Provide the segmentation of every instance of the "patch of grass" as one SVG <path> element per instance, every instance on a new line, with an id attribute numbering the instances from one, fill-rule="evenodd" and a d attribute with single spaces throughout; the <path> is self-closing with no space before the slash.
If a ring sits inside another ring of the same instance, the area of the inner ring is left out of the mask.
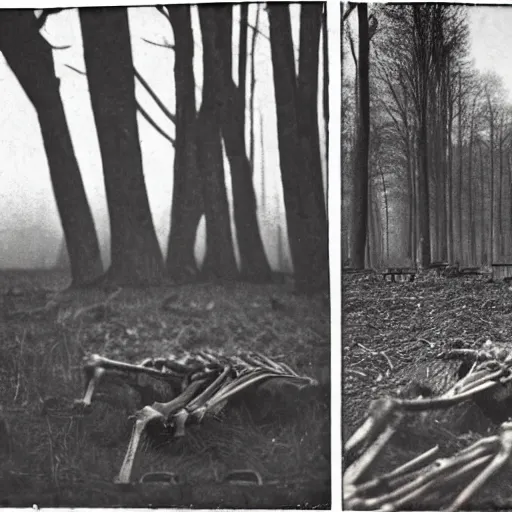
<path id="1" fill-rule="evenodd" d="M 236 506 L 245 500 L 253 506 L 328 506 L 330 482 L 329 356 L 329 316 L 321 297 L 305 298 L 291 295 L 284 286 L 204 285 L 121 291 L 113 297 L 112 290 L 56 291 L 65 281 L 63 274 L 10 272 L 0 274 L 0 288 L 4 293 L 4 321 L 0 326 L 0 377 L 1 401 L 0 427 L 6 427 L 8 443 L 0 444 L 0 502 L 13 506 L 30 506 L 34 503 L 46 506 L 147 506 L 155 501 L 170 506 L 209 505 Z M 137 457 L 133 476 L 136 480 L 149 471 L 163 470 L 177 473 L 184 485 L 179 496 L 170 488 L 149 493 L 145 487 L 129 492 L 111 484 L 120 469 L 133 424 L 127 417 L 140 406 L 140 396 L 121 382 L 105 379 L 98 391 L 117 400 L 93 402 L 92 413 L 85 416 L 67 414 L 73 399 L 83 396 L 82 361 L 85 354 L 96 353 L 126 362 L 138 362 L 147 357 L 158 357 L 205 348 L 231 353 L 240 349 L 260 351 L 321 382 L 318 388 L 299 391 L 285 387 L 277 392 L 264 386 L 233 400 L 218 418 L 207 418 L 202 424 L 189 427 L 184 438 L 176 439 L 163 435 L 145 439 Z M 242 497 L 235 486 L 218 484 L 230 470 L 247 469 L 258 471 L 270 488 L 245 490 Z M 210 485 L 210 495 L 203 500 L 195 495 L 194 487 Z M 272 297 L 284 308 L 272 308 Z"/>

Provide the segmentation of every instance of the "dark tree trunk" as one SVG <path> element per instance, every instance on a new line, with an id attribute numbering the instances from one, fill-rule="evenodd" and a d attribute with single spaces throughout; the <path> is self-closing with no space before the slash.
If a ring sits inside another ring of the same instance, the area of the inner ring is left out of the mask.
<path id="1" fill-rule="evenodd" d="M 495 251 L 495 219 L 494 212 L 495 208 L 494 193 L 494 153 L 495 131 L 495 123 L 493 106 L 492 106 L 489 94 L 487 92 L 487 99 L 489 111 L 490 135 L 490 167 L 491 165 L 490 174 L 490 199 L 491 203 L 490 208 L 490 233 L 489 250 L 490 264 L 494 263 Z"/>
<path id="2" fill-rule="evenodd" d="M 389 215 L 388 196 L 384 174 L 382 169 L 379 165 L 379 167 L 382 183 L 384 200 L 385 210 L 385 252 L 387 263 L 389 259 Z M 409 190 L 409 210 L 412 211 L 411 203 L 410 205 L 412 194 Z M 409 230 L 412 223 L 409 217 Z M 409 174 L 409 182 L 410 180 L 410 171 Z M 414 258 L 411 259 L 414 260 Z"/>
<path id="3" fill-rule="evenodd" d="M 442 91 L 440 105 L 441 105 L 440 118 L 440 128 L 439 132 L 440 140 L 440 169 L 441 173 L 440 180 L 440 203 L 441 220 L 439 238 L 439 253 L 441 261 L 448 261 L 448 242 L 447 238 L 448 208 L 447 194 L 448 184 L 448 162 L 447 158 L 448 148 L 448 131 L 450 127 L 448 125 L 448 90 L 449 66 L 444 72 L 441 78 Z"/>
<path id="4" fill-rule="evenodd" d="M 0 13 L 0 48 L 8 64 L 33 105 L 37 113 L 49 167 L 53 189 L 63 229 L 70 260 L 72 282 L 72 286 L 81 286 L 97 278 L 103 271 L 97 236 L 72 143 L 59 90 L 59 80 L 55 75 L 52 51 L 51 47 L 38 31 L 32 11 L 26 10 L 5 10 Z"/>
<path id="5" fill-rule="evenodd" d="M 498 215 L 498 223 L 497 246 L 497 257 L 501 259 L 504 257 L 503 246 L 503 214 L 502 210 L 503 196 L 502 192 L 503 186 L 503 145 L 504 141 L 503 134 L 503 113 L 501 117 L 499 135 L 499 156 L 498 154 L 499 162 L 499 183 L 498 187 L 499 191 L 498 196 L 498 209 L 497 207 Z"/>
<path id="6" fill-rule="evenodd" d="M 480 227 L 481 241 L 481 259 L 483 265 L 488 265 L 485 231 L 485 196 L 484 167 L 482 151 L 482 145 L 480 142 L 479 147 L 480 173 L 481 200 L 480 209 L 480 217 L 481 223 Z"/>
<path id="7" fill-rule="evenodd" d="M 424 268 L 428 267 L 430 263 L 430 236 L 429 201 L 429 187 L 428 164 L 427 130 L 426 125 L 426 114 L 420 121 L 418 136 L 419 167 L 418 174 L 418 202 L 419 224 L 419 245 L 421 266 Z"/>
<path id="8" fill-rule="evenodd" d="M 368 164 L 369 142 L 369 45 L 368 22 L 368 4 L 358 4 L 359 42 L 359 61 L 358 65 L 359 101 L 358 131 L 354 163 L 354 184 L 352 226 L 352 263 L 355 268 L 363 268 L 366 233 L 368 225 Z"/>
<path id="9" fill-rule="evenodd" d="M 247 63 L 247 47 L 248 25 L 248 3 L 242 3 L 240 6 L 241 12 L 240 23 L 239 46 L 238 75 L 238 86 L 241 106 L 240 107 L 244 120 L 244 129 L 245 127 L 245 117 L 246 95 L 246 85 Z M 231 44 L 230 46 L 230 52 L 231 50 Z"/>
<path id="10" fill-rule="evenodd" d="M 299 103 L 296 80 L 289 8 L 287 4 L 269 3 L 268 7 L 275 96 L 276 103 L 281 174 L 286 208 L 287 224 L 297 290 L 307 292 L 328 286 L 328 262 L 322 259 L 324 234 L 318 231 L 320 213 L 325 215 L 325 211 L 319 212 L 315 189 L 311 188 L 316 179 L 311 176 L 312 170 L 305 166 L 305 156 L 300 140 L 298 110 Z"/>
<path id="11" fill-rule="evenodd" d="M 448 153 L 447 176 L 447 205 L 448 209 L 447 218 L 447 227 L 448 255 L 449 261 L 454 261 L 455 257 L 455 241 L 454 218 L 453 183 L 453 162 L 454 156 L 452 134 L 454 117 L 453 100 L 451 84 L 449 82 L 447 86 L 448 90 L 448 145 L 447 149 Z"/>
<path id="12" fill-rule="evenodd" d="M 419 263 L 424 268 L 430 266 L 431 258 L 429 186 L 429 154 L 428 133 L 428 95 L 429 73 L 429 59 L 428 36 L 426 32 L 428 28 L 428 20 L 424 19 L 425 7 L 414 3 L 413 16 L 415 35 L 415 50 L 418 69 L 416 103 L 418 123 L 417 139 L 418 157 L 418 195 L 419 251 Z"/>
<path id="13" fill-rule="evenodd" d="M 315 248 L 312 252 L 310 264 L 314 273 L 322 278 L 321 286 L 328 285 L 328 264 L 329 252 L 327 218 L 322 173 L 318 116 L 318 98 L 319 52 L 322 17 L 322 3 L 301 3 L 298 87 L 298 122 L 300 139 L 306 167 L 303 186 L 308 187 L 303 191 L 309 195 L 311 201 L 308 211 L 308 219 L 309 239 Z M 368 118 L 368 133 L 369 137 L 369 116 Z M 369 103 L 369 88 L 368 90 L 368 105 Z"/>
<path id="14" fill-rule="evenodd" d="M 222 146 L 219 120 L 218 115 L 218 104 L 221 92 L 218 86 L 221 71 L 218 67 L 218 60 L 215 47 L 217 37 L 226 37 L 231 41 L 231 26 L 228 34 L 217 34 L 212 13 L 213 8 L 201 7 L 199 11 L 203 46 L 203 73 L 204 77 L 202 102 L 198 117 L 197 141 L 198 147 L 198 165 L 201 172 L 206 221 L 207 245 L 205 260 L 202 271 L 205 278 L 233 280 L 239 277 L 234 251 L 225 181 Z M 231 57 L 228 62 L 224 64 L 231 70 Z"/>
<path id="15" fill-rule="evenodd" d="M 106 276 L 109 281 L 128 285 L 142 285 L 160 282 L 164 269 L 162 256 L 153 225 L 144 179 L 137 121 L 133 67 L 127 8 L 106 8 L 80 9 L 84 51 L 92 108 L 95 120 L 103 166 L 107 200 L 109 208 L 111 235 L 111 265 Z"/>
<path id="16" fill-rule="evenodd" d="M 474 209 L 473 184 L 473 155 L 474 133 L 474 124 L 473 113 L 470 126 L 469 143 L 468 171 L 469 189 L 468 199 L 469 203 L 469 219 L 470 229 L 469 233 L 470 241 L 469 251 L 470 257 L 470 264 L 473 265 L 476 263 L 476 225 Z"/>
<path id="17" fill-rule="evenodd" d="M 194 43 L 191 22 L 190 5 L 169 5 L 168 9 L 170 21 L 174 32 L 175 46 L 174 50 L 175 60 L 174 70 L 176 94 L 176 132 L 174 166 L 174 177 L 170 232 L 166 265 L 169 276 L 178 281 L 185 280 L 197 272 L 194 250 L 198 224 L 203 212 L 203 204 L 202 189 L 199 185 L 201 177 L 197 166 L 196 151 L 196 138 L 195 134 L 196 124 L 195 82 L 193 66 Z"/>
<path id="18" fill-rule="evenodd" d="M 232 6 L 227 5 L 212 7 L 201 7 L 200 16 L 204 37 L 205 57 L 211 64 L 216 95 L 216 109 L 215 116 L 221 129 L 227 156 L 230 163 L 234 208 L 234 215 L 240 258 L 241 276 L 245 279 L 262 282 L 271 280 L 271 270 L 266 257 L 257 219 L 257 208 L 250 163 L 246 153 L 245 138 L 245 103 L 240 89 L 233 82 L 230 64 L 232 60 L 231 47 L 231 39 L 224 36 L 230 33 L 232 21 Z"/>

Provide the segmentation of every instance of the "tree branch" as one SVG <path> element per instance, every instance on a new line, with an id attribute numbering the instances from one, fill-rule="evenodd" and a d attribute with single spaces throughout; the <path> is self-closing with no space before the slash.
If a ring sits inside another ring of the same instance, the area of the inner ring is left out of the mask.
<path id="1" fill-rule="evenodd" d="M 140 104 L 136 99 L 137 109 L 141 114 L 148 122 L 157 131 L 173 145 L 174 148 L 175 141 L 161 129 L 146 111 Z M 86 77 L 86 72 L 80 70 L 66 63 L 65 66 L 79 74 Z M 135 73 L 138 73 L 135 69 Z"/>
<path id="2" fill-rule="evenodd" d="M 42 9 L 42 12 L 40 17 L 36 19 L 36 25 L 38 30 L 42 29 L 48 17 L 53 14 L 56 14 L 65 9 L 61 8 L 50 8 L 48 9 Z"/>
<path id="3" fill-rule="evenodd" d="M 137 109 L 146 121 L 159 133 L 172 144 L 173 147 L 175 147 L 175 140 L 171 137 L 161 128 L 156 123 L 143 107 L 140 104 L 136 99 Z"/>
<path id="4" fill-rule="evenodd" d="M 160 6 L 156 6 L 156 8 L 167 20 L 170 24 L 170 18 L 168 12 L 165 11 L 165 6 L 161 5 Z"/>
<path id="5" fill-rule="evenodd" d="M 173 50 L 175 48 L 174 45 L 172 45 L 166 42 L 164 43 L 157 43 L 149 40 L 142 37 L 141 39 L 147 43 L 155 46 Z"/>
<path id="6" fill-rule="evenodd" d="M 260 35 L 268 41 L 270 41 L 270 38 L 265 34 L 259 30 L 260 29 L 254 26 L 249 23 L 247 23 L 247 26 L 252 29 L 252 30 Z"/>
<path id="7" fill-rule="evenodd" d="M 156 94 L 145 80 L 140 74 L 134 66 L 134 72 L 135 76 L 140 82 L 148 92 L 153 99 L 161 109 L 168 118 L 174 123 L 176 119 L 175 115 L 171 113 Z"/>
<path id="8" fill-rule="evenodd" d="M 348 18 L 351 13 L 355 8 L 357 4 L 349 3 L 348 7 L 346 11 L 343 16 L 343 22 L 345 22 Z"/>
<path id="9" fill-rule="evenodd" d="M 86 72 L 80 70 L 68 64 L 64 64 L 65 66 L 66 67 L 70 69 L 83 76 L 86 76 Z"/>

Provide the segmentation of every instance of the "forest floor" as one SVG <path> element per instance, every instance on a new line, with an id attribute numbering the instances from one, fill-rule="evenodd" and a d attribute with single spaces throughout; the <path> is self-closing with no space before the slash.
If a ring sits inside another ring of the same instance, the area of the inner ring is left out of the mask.
<path id="1" fill-rule="evenodd" d="M 150 506 L 216 508 L 330 508 L 330 369 L 329 312 L 326 297 L 295 297 L 287 285 L 201 284 L 173 288 L 125 289 L 114 295 L 111 290 L 60 291 L 66 286 L 66 276 L 55 272 L 0 272 L 4 319 L 0 324 L 0 506 L 146 507 Z M 94 401 L 89 415 L 60 414 L 74 399 L 83 397 L 83 357 L 92 353 L 135 364 L 143 359 L 205 348 L 224 351 L 257 350 L 277 360 L 284 360 L 295 370 L 318 380 L 320 386 L 279 395 L 252 395 L 225 408 L 219 419 L 205 419 L 201 424 L 188 427 L 185 437 L 159 440 L 160 444 L 145 442 L 139 450 L 132 477 L 136 483 L 148 471 L 171 471 L 178 476 L 180 485 L 136 484 L 122 487 L 112 483 L 123 462 L 133 423 L 128 417 L 135 411 Z M 263 485 L 250 487 L 223 483 L 224 476 L 231 470 L 255 470 L 262 476 Z M 87 308 L 96 303 L 102 307 Z"/>
<path id="2" fill-rule="evenodd" d="M 487 340 L 512 346 L 512 287 L 502 282 L 492 282 L 487 276 L 448 278 L 438 277 L 433 273 L 424 273 L 413 282 L 395 283 L 384 281 L 381 275 L 344 275 L 342 295 L 343 324 L 342 329 L 343 350 L 342 355 L 342 407 L 343 443 L 365 419 L 371 401 L 382 396 L 396 396 L 403 393 L 412 381 L 431 383 L 434 379 L 432 369 L 437 364 L 448 364 L 435 359 L 445 347 L 479 348 Z M 410 417 L 391 440 L 378 462 L 375 475 L 392 469 L 436 445 L 441 447 L 441 456 L 447 456 L 481 438 L 498 432 L 499 427 L 488 420 L 471 401 L 448 410 Z M 512 464 L 474 496 L 467 508 L 475 510 L 512 510 Z M 426 507 L 420 502 L 413 505 L 410 510 L 421 510 Z M 449 504 L 449 495 L 447 490 L 444 505 Z M 439 505 L 428 508 L 439 511 Z M 445 375 L 454 369 L 445 368 Z"/>

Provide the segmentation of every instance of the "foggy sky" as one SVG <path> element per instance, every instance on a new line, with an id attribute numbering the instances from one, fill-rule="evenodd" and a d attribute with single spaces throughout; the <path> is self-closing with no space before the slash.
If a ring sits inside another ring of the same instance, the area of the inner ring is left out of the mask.
<path id="1" fill-rule="evenodd" d="M 0 226 L 0 267 L 16 267 L 51 266 L 57 257 L 62 231 L 50 181 L 49 172 L 36 113 L 5 61 L 0 54 L 0 126 L 2 141 L 0 152 L 0 211 L 2 219 Z M 87 78 L 66 67 L 66 64 L 85 72 L 78 11 L 71 9 L 49 17 L 41 34 L 55 46 L 71 45 L 70 49 L 54 51 L 56 75 L 61 79 L 61 94 L 74 147 L 101 244 L 104 260 L 108 261 L 109 227 L 100 156 L 88 91 Z M 286 236 L 284 207 L 280 178 L 276 120 L 267 12 L 260 10 L 260 30 L 264 35 L 258 35 L 256 52 L 255 129 L 256 147 L 254 181 L 258 204 L 258 216 L 267 254 L 273 267 L 277 267 L 277 230 L 279 225 Z M 174 113 L 174 56 L 172 50 L 147 44 L 142 38 L 162 44 L 173 44 L 173 34 L 168 20 L 153 7 L 129 8 L 134 65 L 170 111 Z M 171 144 L 153 129 L 139 114 L 138 120 L 144 172 L 151 210 L 161 248 L 165 256 L 170 223 L 174 152 Z M 174 138 L 174 126 L 153 101 L 141 85 L 136 82 L 136 97 L 161 128 Z M 202 86 L 202 65 L 201 42 L 197 12 L 193 9 L 193 25 L 195 44 L 194 71 L 198 87 Z M 239 6 L 234 7 L 233 54 L 234 79 L 237 84 L 237 56 Z M 265 173 L 265 199 L 263 204 L 260 139 L 260 117 L 263 121 Z M 298 50 L 299 8 L 295 5 L 291 7 L 294 44 Z M 232 208 L 229 166 L 225 159 L 226 183 Z M 204 218 L 197 248 L 199 259 L 203 252 Z M 249 23 L 255 25 L 256 7 L 253 3 L 249 8 Z M 322 121 L 320 127 L 324 172 L 325 168 L 324 130 Z M 320 52 L 319 100 L 322 88 L 322 61 Z M 196 88 L 196 105 L 200 107 L 201 93 Z M 247 112 L 247 145 L 249 145 L 249 118 Z M 322 102 L 319 101 L 319 118 L 323 119 Z M 249 27 L 248 51 L 252 31 Z M 233 221 L 231 230 L 236 237 Z"/>

